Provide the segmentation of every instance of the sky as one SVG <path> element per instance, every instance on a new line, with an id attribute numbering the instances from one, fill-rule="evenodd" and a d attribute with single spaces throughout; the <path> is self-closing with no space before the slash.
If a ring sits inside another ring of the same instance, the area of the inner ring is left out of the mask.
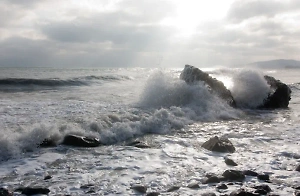
<path id="1" fill-rule="evenodd" d="M 42 0 L 0 0 L 0 67 L 182 67 L 186 64 L 202 67 L 221 66 L 237 66 L 253 62 L 277 59 L 292 59 L 299 60 L 300 44 L 300 0 L 174 0 L 66 0 L 62 1 Z"/>

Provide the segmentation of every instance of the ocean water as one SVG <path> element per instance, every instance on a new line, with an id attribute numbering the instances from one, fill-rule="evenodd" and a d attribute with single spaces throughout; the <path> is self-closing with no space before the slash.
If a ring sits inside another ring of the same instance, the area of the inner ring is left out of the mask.
<path id="1" fill-rule="evenodd" d="M 200 184 L 207 173 L 221 174 L 227 169 L 248 170 L 269 174 L 272 181 L 269 185 L 274 193 L 281 195 L 292 195 L 294 191 L 293 187 L 300 185 L 300 174 L 295 169 L 300 163 L 300 73 L 300 69 L 272 70 L 221 69 L 207 69 L 208 73 L 222 81 L 232 91 L 233 97 L 237 100 L 238 108 L 233 108 L 208 90 L 204 84 L 200 82 L 196 85 L 189 85 L 178 78 L 183 69 L 148 69 L 144 68 L 112 69 L 91 68 L 75 69 L 33 68 L 0 68 L 0 187 L 5 187 L 10 190 L 27 186 L 41 186 L 50 188 L 50 195 L 140 195 L 129 187 L 135 184 L 148 186 L 147 192 L 158 192 L 162 195 L 198 195 L 202 193 L 215 192 L 218 196 L 241 188 L 263 183 L 254 178 L 247 177 L 243 184 L 235 184 L 219 193 L 213 185 Z M 269 87 L 263 79 L 263 75 L 270 75 L 288 84 L 292 91 L 292 98 L 288 109 L 258 110 L 254 108 L 262 103 L 269 91 Z M 94 148 L 80 148 L 61 145 L 49 148 L 39 148 L 38 145 L 46 138 L 52 138 L 58 143 L 69 133 L 80 135 L 97 137 L 104 145 Z M 236 146 L 236 152 L 231 154 L 210 152 L 200 147 L 204 142 L 214 136 L 226 137 Z M 127 143 L 136 140 L 142 141 L 151 147 L 143 149 L 126 145 Z M 224 161 L 224 157 L 229 157 L 239 164 L 235 167 L 227 166 Z M 194 189 L 186 187 L 192 183 L 199 183 L 200 188 Z M 166 192 L 173 185 L 181 188 L 173 192 Z M 53 177 L 48 180 L 43 179 L 48 175 Z"/>

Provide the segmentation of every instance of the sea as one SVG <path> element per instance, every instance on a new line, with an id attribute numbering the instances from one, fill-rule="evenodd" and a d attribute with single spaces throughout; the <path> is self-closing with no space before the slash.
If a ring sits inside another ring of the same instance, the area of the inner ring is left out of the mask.
<path id="1" fill-rule="evenodd" d="M 233 108 L 208 89 L 204 83 L 187 84 L 179 78 L 183 68 L 27 68 L 0 68 L 0 186 L 12 192 L 20 187 L 45 187 L 50 190 L 49 195 L 146 195 L 132 188 L 137 185 L 147 188 L 146 192 L 163 195 L 198 195 L 213 192 L 217 195 L 224 195 L 241 188 L 247 189 L 259 184 L 266 184 L 272 189 L 272 193 L 279 195 L 293 195 L 295 188 L 300 185 L 300 173 L 294 170 L 300 163 L 300 69 L 284 69 L 264 70 L 245 68 L 205 68 L 201 69 L 225 84 L 237 102 L 237 107 Z M 256 109 L 270 93 L 270 89 L 263 76 L 272 76 L 288 85 L 292 91 L 289 107 L 285 109 L 263 110 Z M 252 176 L 247 176 L 243 183 L 231 183 L 226 190 L 216 190 L 216 184 L 201 184 L 202 180 L 209 174 L 221 175 L 227 169 L 242 170 L 250 170 L 270 176 L 270 182 L 263 182 Z M 236 148 L 235 153 L 221 153 L 208 151 L 200 146 L 213 136 L 228 138 Z M 74 147 L 59 144 L 67 134 L 99 138 L 102 145 L 95 147 Z M 48 138 L 55 140 L 58 145 L 54 147 L 42 148 L 38 145 Z M 147 144 L 148 148 L 140 148 L 127 144 L 137 141 Z M 236 162 L 238 166 L 227 166 L 223 158 L 230 158 Z M 200 185 L 196 188 L 188 188 L 192 183 Z M 13 195 L 23 195 L 16 190 Z"/>

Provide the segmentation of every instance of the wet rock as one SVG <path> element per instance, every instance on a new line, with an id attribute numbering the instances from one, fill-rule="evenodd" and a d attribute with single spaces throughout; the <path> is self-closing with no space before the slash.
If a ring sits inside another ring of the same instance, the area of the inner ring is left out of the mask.
<path id="1" fill-rule="evenodd" d="M 204 143 L 200 146 L 208 150 L 212 151 L 228 153 L 232 153 L 235 152 L 235 148 L 231 142 L 228 139 L 224 138 L 220 138 L 216 136 L 209 139 L 209 140 Z"/>
<path id="2" fill-rule="evenodd" d="M 243 181 L 245 179 L 245 175 L 240 171 L 236 170 L 226 170 L 222 175 L 224 176 L 226 180 L 235 181 Z"/>
<path id="3" fill-rule="evenodd" d="M 260 180 L 265 181 L 269 181 L 270 179 L 268 174 L 260 174 L 256 177 Z"/>
<path id="4" fill-rule="evenodd" d="M 185 67 L 183 71 L 182 71 L 180 75 L 180 79 L 184 80 L 186 83 L 191 84 L 196 83 L 194 82 L 200 81 L 204 82 L 212 92 L 217 94 L 220 97 L 225 100 L 232 106 L 236 106 L 236 104 L 231 93 L 225 86 L 222 82 L 214 78 L 213 78 L 206 73 L 197 68 L 190 65 L 185 65 Z"/>
<path id="5" fill-rule="evenodd" d="M 250 170 L 244 170 L 243 173 L 244 175 L 251 176 L 258 176 L 258 173 Z"/>
<path id="6" fill-rule="evenodd" d="M 263 194 L 264 195 L 272 191 L 270 187 L 267 185 L 258 185 L 253 187 L 255 190 L 256 188 L 255 193 Z"/>
<path id="7" fill-rule="evenodd" d="M 223 184 L 217 185 L 217 187 L 215 188 L 220 189 L 228 189 L 228 186 L 227 185 L 222 183 Z"/>
<path id="8" fill-rule="evenodd" d="M 70 146 L 81 147 L 96 147 L 100 145 L 101 144 L 98 138 L 90 137 L 81 136 L 73 135 L 66 135 L 63 140 L 62 144 Z"/>
<path id="9" fill-rule="evenodd" d="M 176 191 L 181 188 L 179 187 L 181 186 L 174 186 L 170 187 L 167 191 L 167 192 L 171 192 Z"/>
<path id="10" fill-rule="evenodd" d="M 27 187 L 23 188 L 20 188 L 16 189 L 16 192 L 20 192 L 25 195 L 30 195 L 43 194 L 47 194 L 51 191 L 47 188 L 41 187 Z"/>
<path id="11" fill-rule="evenodd" d="M 56 141 L 55 140 L 50 138 L 47 138 L 43 140 L 38 146 L 38 147 L 43 148 L 52 147 L 56 147 L 57 145 Z"/>
<path id="12" fill-rule="evenodd" d="M 300 196 L 300 191 L 295 191 L 294 194 L 296 196 Z"/>
<path id="13" fill-rule="evenodd" d="M 219 177 L 215 176 L 209 176 L 203 180 L 202 183 L 204 184 L 215 183 L 219 183 L 220 181 Z"/>
<path id="14" fill-rule="evenodd" d="M 161 194 L 158 192 L 150 192 L 145 195 L 147 196 L 157 196 Z"/>
<path id="15" fill-rule="evenodd" d="M 224 158 L 226 165 L 233 166 L 237 166 L 237 163 L 236 163 L 231 159 L 227 157 Z"/>
<path id="16" fill-rule="evenodd" d="M 216 194 L 214 193 L 205 193 L 201 194 L 201 196 L 216 196 Z"/>
<path id="17" fill-rule="evenodd" d="M 296 167 L 295 171 L 296 171 L 300 172 L 300 164 Z"/>
<path id="18" fill-rule="evenodd" d="M 13 195 L 8 189 L 4 188 L 0 188 L 0 196 L 13 196 Z"/>
<path id="19" fill-rule="evenodd" d="M 147 189 L 147 187 L 143 185 L 135 184 L 137 185 L 132 185 L 131 188 L 132 189 L 138 192 L 142 193 L 146 193 Z"/>
<path id="20" fill-rule="evenodd" d="M 259 196 L 259 194 L 254 193 L 247 191 L 243 189 L 239 189 L 239 190 L 234 191 L 230 193 L 230 196 Z"/>
<path id="21" fill-rule="evenodd" d="M 198 183 L 192 183 L 190 184 L 186 187 L 193 189 L 201 188 L 200 187 Z"/>
<path id="22" fill-rule="evenodd" d="M 152 147 L 147 144 L 143 142 L 139 141 L 135 141 L 127 143 L 127 146 L 133 146 L 139 148 L 150 148 Z"/>
<path id="23" fill-rule="evenodd" d="M 94 186 L 93 184 L 84 184 L 86 185 L 81 185 L 80 188 L 83 189 L 87 189 Z"/>
<path id="24" fill-rule="evenodd" d="M 275 109 L 276 108 L 287 108 L 289 104 L 289 102 L 291 98 L 290 96 L 292 91 L 291 90 L 288 86 L 280 81 L 275 79 L 274 77 L 268 76 L 264 76 L 265 79 L 270 86 L 273 93 L 269 94 L 268 97 L 264 102 L 259 108 Z"/>
<path id="25" fill-rule="evenodd" d="M 44 177 L 44 180 L 48 180 L 52 178 L 52 176 L 50 175 L 48 175 Z"/>

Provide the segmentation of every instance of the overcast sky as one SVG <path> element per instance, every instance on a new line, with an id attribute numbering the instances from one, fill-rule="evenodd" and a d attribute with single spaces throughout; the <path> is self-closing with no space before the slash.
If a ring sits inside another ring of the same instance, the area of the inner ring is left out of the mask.
<path id="1" fill-rule="evenodd" d="M 50 66 L 65 67 L 69 66 L 84 67 L 182 67 L 186 64 L 191 64 L 199 67 L 240 65 L 252 62 L 282 58 L 299 60 L 300 44 L 300 0 L 294 0 L 164 0 L 65 0 L 61 1 L 45 0 L 0 0 L 0 66 Z"/>

